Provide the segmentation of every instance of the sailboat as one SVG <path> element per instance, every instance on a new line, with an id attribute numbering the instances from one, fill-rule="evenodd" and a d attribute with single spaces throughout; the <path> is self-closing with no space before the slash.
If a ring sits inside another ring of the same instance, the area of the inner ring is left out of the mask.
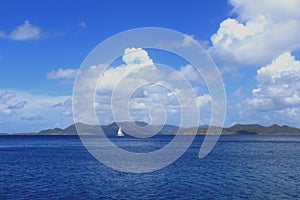
<path id="1" fill-rule="evenodd" d="M 117 135 L 117 136 L 121 137 L 119 136 L 124 136 L 124 132 L 123 134 L 121 127 L 119 127 Z"/>

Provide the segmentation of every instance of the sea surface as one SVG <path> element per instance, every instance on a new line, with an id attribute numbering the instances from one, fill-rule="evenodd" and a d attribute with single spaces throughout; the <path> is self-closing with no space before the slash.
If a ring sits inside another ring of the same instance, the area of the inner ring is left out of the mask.
<path id="1" fill-rule="evenodd" d="M 0 199 L 300 199 L 300 136 L 290 135 L 230 135 L 222 136 L 210 154 L 203 159 L 198 159 L 199 149 L 204 137 L 198 135 L 191 146 L 185 154 L 172 164 L 165 168 L 154 172 L 142 174 L 122 173 L 109 168 L 98 161 L 86 150 L 77 136 L 0 136 Z M 124 137 L 110 139 L 118 146 L 132 151 L 145 152 L 152 148 L 156 149 L 168 143 L 173 138 L 170 136 L 159 136 L 148 139 L 137 139 Z"/>

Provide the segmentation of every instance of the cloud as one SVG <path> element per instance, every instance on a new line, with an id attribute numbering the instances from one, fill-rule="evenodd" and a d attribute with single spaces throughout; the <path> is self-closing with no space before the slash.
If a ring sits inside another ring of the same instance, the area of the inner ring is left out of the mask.
<path id="1" fill-rule="evenodd" d="M 185 76 L 188 80 L 196 82 L 195 81 L 203 80 L 202 79 L 202 78 L 199 73 L 199 72 L 195 70 L 195 68 L 191 65 L 189 64 L 180 68 L 180 73 Z"/>
<path id="2" fill-rule="evenodd" d="M 58 108 L 56 107 L 71 108 L 72 106 L 72 99 L 70 98 L 68 98 L 62 102 L 60 102 L 56 104 L 55 104 L 51 107 Z"/>
<path id="3" fill-rule="evenodd" d="M 13 111 L 15 110 L 6 108 L 0 111 L 0 113 L 1 116 L 9 116 L 13 114 L 15 112 Z"/>
<path id="4" fill-rule="evenodd" d="M 287 74 L 298 73 L 300 70 L 300 62 L 296 60 L 294 56 L 292 56 L 290 52 L 285 52 L 279 56 L 275 59 L 273 60 L 271 64 L 264 67 L 261 67 L 257 72 L 257 78 L 260 82 L 277 81 L 274 79 L 279 79 L 283 76 Z"/>
<path id="5" fill-rule="evenodd" d="M 182 39 L 181 40 L 172 42 L 168 44 L 163 43 L 159 43 L 158 46 L 158 47 L 162 47 L 163 49 L 163 47 L 176 48 L 182 48 L 189 47 L 195 44 L 194 40 L 195 41 L 196 40 L 194 36 L 192 35 L 190 35 L 184 34 Z M 205 46 L 207 45 L 207 42 L 205 41 L 200 41 L 201 44 Z"/>
<path id="6" fill-rule="evenodd" d="M 6 92 L 1 93 L 0 96 L 0 103 L 5 104 L 6 103 L 11 99 L 17 96 L 16 95 L 14 92 L 4 91 Z"/>
<path id="7" fill-rule="evenodd" d="M 246 0 L 228 0 L 233 7 L 232 12 L 232 17 L 228 18 L 221 22 L 218 30 L 210 37 L 212 45 L 207 49 L 209 53 L 222 69 L 229 68 L 231 72 L 241 66 L 253 66 L 258 68 L 256 75 L 257 84 L 252 90 L 251 95 L 247 98 L 237 90 L 235 94 L 243 99 L 236 107 L 239 113 L 240 123 L 255 123 L 272 124 L 274 123 L 294 125 L 299 123 L 297 116 L 300 112 L 300 62 L 292 54 L 300 49 L 300 18 L 300 14 L 297 9 L 300 5 L 300 1 L 296 0 L 289 0 L 285 1 L 277 0 L 268 0 L 262 1 L 254 0 L 250 1 Z"/>
<path id="8" fill-rule="evenodd" d="M 8 106 L 8 107 L 5 108 L 0 111 L 0 115 L 5 116 L 9 116 L 13 115 L 16 111 L 16 110 L 20 110 L 20 109 L 24 108 L 24 106 L 28 103 L 25 101 L 20 101 L 16 103 Z"/>
<path id="9" fill-rule="evenodd" d="M 273 60 L 271 64 L 260 68 L 257 72 L 258 87 L 252 90 L 253 97 L 249 100 L 249 104 L 253 106 L 257 110 L 269 110 L 271 109 L 280 110 L 297 106 L 300 106 L 300 61 L 296 60 L 294 56 L 292 56 L 290 52 L 285 52 Z"/>
<path id="10" fill-rule="evenodd" d="M 188 47 L 194 44 L 194 36 L 190 35 L 186 35 L 185 33 L 183 40 L 179 42 L 175 42 L 171 45 L 174 47 L 178 47 L 176 48 L 183 47 Z"/>
<path id="11" fill-rule="evenodd" d="M 140 48 L 126 48 L 123 54 L 122 59 L 125 65 L 121 65 L 114 68 L 108 68 L 103 74 L 98 84 L 99 86 L 98 90 L 107 91 L 112 91 L 116 86 L 122 79 L 135 75 L 136 79 L 134 81 L 132 76 L 131 79 L 127 79 L 126 84 L 134 85 L 140 84 L 140 81 L 144 82 L 145 81 L 139 77 L 149 76 L 147 78 L 151 79 L 155 74 L 155 70 L 153 62 L 149 57 L 147 51 Z M 92 86 L 98 79 L 100 74 L 98 73 L 103 69 L 103 64 L 98 66 L 91 66 L 89 70 L 85 73 L 89 73 L 87 77 L 88 80 L 84 80 L 87 84 L 84 85 L 88 87 Z"/>
<path id="12" fill-rule="evenodd" d="M 272 124 L 276 123 L 281 124 L 298 125 L 299 121 L 298 117 L 300 114 L 300 62 L 289 52 L 284 52 L 276 58 L 269 64 L 258 69 L 256 77 L 257 81 L 257 86 L 252 91 L 252 96 L 237 105 L 241 119 L 248 123 L 259 123 Z"/>
<path id="13" fill-rule="evenodd" d="M 144 50 L 140 48 L 126 48 L 122 57 L 122 59 L 126 64 L 130 66 L 139 65 L 139 67 L 146 65 L 153 65 L 153 61 L 149 58 L 147 51 Z"/>
<path id="14" fill-rule="evenodd" d="M 246 1 L 248 0 L 231 0 L 230 2 L 233 7 L 233 12 L 238 16 L 235 18 L 229 18 L 224 20 L 221 24 L 217 32 L 211 36 L 212 47 L 207 50 L 213 58 L 223 65 L 231 65 L 235 66 L 252 65 L 258 66 L 265 65 L 282 53 L 288 51 L 292 51 L 300 48 L 300 38 L 298 37 L 300 34 L 300 15 L 296 8 L 300 7 L 300 1 L 296 0 L 281 1 L 279 0 L 267 0 L 262 2 L 258 0 Z"/>
<path id="15" fill-rule="evenodd" d="M 49 95 L 45 95 L 24 91 L 9 89 L 11 90 L 4 90 L 0 89 L 0 94 L 5 93 L 3 92 L 8 91 L 15 94 L 15 97 L 11 99 L 5 104 L 0 104 L 0 121 L 6 124 L 2 128 L 2 132 L 34 132 L 48 128 L 53 128 L 58 122 L 60 125 L 60 127 L 66 127 L 73 123 L 72 115 L 64 116 L 60 114 L 66 110 L 70 110 L 67 99 L 71 99 L 71 96 Z M 56 107 L 52 106 L 58 104 L 60 103 L 63 105 Z M 30 126 L 28 123 L 30 120 Z"/>
<path id="16" fill-rule="evenodd" d="M 82 20 L 79 24 L 79 28 L 80 27 L 83 29 L 87 28 L 86 27 L 86 23 L 83 21 Z"/>
<path id="17" fill-rule="evenodd" d="M 244 0 L 230 0 L 230 2 L 234 7 L 234 12 L 239 13 L 239 16 L 240 20 L 245 21 L 251 18 L 256 15 L 264 14 L 268 16 L 273 16 L 273 18 L 279 20 L 281 19 L 300 18 L 300 15 L 298 11 L 298 6 L 299 8 L 300 4 L 298 0 L 288 0 L 284 1 L 280 0 L 266 0 L 262 2 L 257 0 L 250 1 Z"/>
<path id="18" fill-rule="evenodd" d="M 173 123 L 181 117 L 179 115 L 182 110 L 189 110 L 191 114 L 198 106 L 207 104 L 207 96 L 200 97 L 200 95 L 195 94 L 194 88 L 190 85 L 188 80 L 184 77 L 184 73 L 189 76 L 193 71 L 191 66 L 185 66 L 179 71 L 175 73 L 175 69 L 162 67 L 153 63 L 146 50 L 139 48 L 126 48 L 122 57 L 124 64 L 106 69 L 102 74 L 103 65 L 96 66 L 92 66 L 79 72 L 80 74 L 77 81 L 81 81 L 77 89 L 82 92 L 79 98 L 85 105 L 75 104 L 76 110 L 86 110 L 85 106 L 91 99 L 95 99 L 95 107 L 98 117 L 100 123 L 109 123 L 113 121 L 143 120 L 149 123 L 164 123 L 163 119 L 166 114 L 169 123 Z M 91 119 L 81 118 L 81 120 L 87 120 L 86 123 L 93 123 Z M 94 94 L 95 84 L 98 84 L 96 90 L 96 94 Z M 87 90 L 92 92 L 86 94 Z M 130 119 L 127 117 L 129 112 Z M 119 113 L 114 116 L 113 113 Z M 186 121 L 192 122 L 191 119 Z M 129 108 L 126 110 L 126 105 Z"/>
<path id="19" fill-rule="evenodd" d="M 9 106 L 8 105 L 7 109 L 18 110 L 16 109 L 21 109 L 25 106 L 27 102 L 25 101 L 21 101 L 17 103 Z"/>
<path id="20" fill-rule="evenodd" d="M 66 109 L 71 109 L 72 107 L 72 99 L 70 98 L 68 98 L 63 101 L 56 104 L 52 105 L 53 108 Z M 72 114 L 73 113 L 69 110 L 65 110 L 61 112 L 61 116 L 71 116 Z"/>
<path id="21" fill-rule="evenodd" d="M 199 107 L 202 107 L 208 105 L 211 101 L 212 99 L 210 95 L 209 94 L 205 94 L 203 95 L 198 97 L 197 99 L 197 103 Z"/>
<path id="22" fill-rule="evenodd" d="M 9 39 L 13 40 L 22 41 L 33 40 L 40 39 L 42 32 L 40 28 L 31 24 L 28 20 L 25 20 L 23 24 L 16 27 L 11 33 L 7 34 L 6 35 L 4 31 L 0 31 L 0 37 Z"/>
<path id="23" fill-rule="evenodd" d="M 69 111 L 64 111 L 60 114 L 63 116 L 71 116 L 72 114 L 72 112 L 68 110 Z"/>
<path id="24" fill-rule="evenodd" d="M 14 114 L 16 110 L 20 110 L 21 109 L 25 106 L 27 102 L 25 101 L 13 101 L 16 103 L 11 102 L 11 103 L 8 102 L 12 101 L 10 100 L 16 98 L 16 93 L 11 91 L 3 91 L 0 95 L 0 116 L 10 116 Z"/>
<path id="25" fill-rule="evenodd" d="M 31 115 L 29 116 L 21 117 L 22 120 L 33 121 L 37 121 L 45 119 L 41 116 L 39 115 Z"/>
<path id="26" fill-rule="evenodd" d="M 75 78 L 77 73 L 77 69 L 63 69 L 61 68 L 57 70 L 52 70 L 52 71 L 47 73 L 46 75 L 47 79 L 51 79 L 55 80 L 62 79 L 71 79 Z"/>

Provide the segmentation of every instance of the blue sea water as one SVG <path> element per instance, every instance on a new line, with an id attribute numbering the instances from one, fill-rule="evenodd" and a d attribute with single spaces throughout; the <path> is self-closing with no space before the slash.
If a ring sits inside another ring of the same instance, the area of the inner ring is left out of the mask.
<path id="1" fill-rule="evenodd" d="M 300 136 L 274 135 L 263 136 L 259 135 L 232 135 L 228 136 L 222 136 L 211 153 L 203 159 L 198 158 L 199 149 L 204 137 L 198 135 L 186 153 L 174 163 L 163 169 L 150 173 L 140 174 L 122 173 L 107 167 L 92 157 L 82 144 L 78 136 L 0 136 L 0 199 L 300 199 Z M 156 149 L 166 144 L 173 137 L 167 136 L 158 136 L 150 139 L 115 138 L 111 140 L 120 147 L 134 151 L 148 152 L 151 148 Z"/>

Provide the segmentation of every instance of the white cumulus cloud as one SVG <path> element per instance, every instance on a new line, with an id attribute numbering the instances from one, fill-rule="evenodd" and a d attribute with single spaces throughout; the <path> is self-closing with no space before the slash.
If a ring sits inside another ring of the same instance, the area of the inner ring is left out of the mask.
<path id="1" fill-rule="evenodd" d="M 211 36 L 212 47 L 208 49 L 210 55 L 224 65 L 254 65 L 258 66 L 267 64 L 273 59 L 282 53 L 288 51 L 292 51 L 300 48 L 300 16 L 298 10 L 295 8 L 300 8 L 300 1 L 296 0 L 289 0 L 285 1 L 277 0 L 268 0 L 264 1 L 254 0 L 249 1 L 245 0 L 231 0 L 230 2 L 233 6 L 233 12 L 237 14 L 237 18 L 229 18 L 224 20 L 221 24 L 217 32 Z"/>
<path id="2" fill-rule="evenodd" d="M 242 117 L 254 118 L 263 121 L 267 119 L 269 123 L 293 124 L 297 124 L 300 111 L 300 62 L 289 52 L 285 52 L 273 60 L 270 64 L 258 69 L 256 77 L 258 82 L 257 87 L 252 90 L 252 96 L 240 104 L 238 108 Z"/>
<path id="3" fill-rule="evenodd" d="M 284 109 L 296 106 L 300 106 L 300 62 L 293 56 L 288 52 L 286 52 L 273 60 L 271 64 L 260 68 L 257 72 L 258 87 L 252 90 L 253 98 L 249 102 L 255 109 L 259 110 L 280 109 Z"/>
<path id="4" fill-rule="evenodd" d="M 272 81 L 270 80 L 277 81 L 274 79 L 279 79 L 283 76 L 289 74 L 296 73 L 296 74 L 300 72 L 300 62 L 296 60 L 294 56 L 292 56 L 290 52 L 285 52 L 279 56 L 275 59 L 273 60 L 271 64 L 260 68 L 257 72 L 257 77 L 259 81 Z"/>
<path id="5" fill-rule="evenodd" d="M 126 48 L 122 57 L 123 61 L 128 65 L 139 65 L 139 67 L 146 65 L 152 65 L 153 63 L 153 62 L 149 57 L 147 51 L 144 50 L 140 48 Z"/>
<path id="6" fill-rule="evenodd" d="M 125 64 L 108 68 L 102 73 L 103 69 L 103 65 L 93 66 L 80 72 L 78 90 L 84 93 L 78 96 L 82 102 L 88 102 L 91 98 L 95 98 L 95 105 L 100 122 L 107 123 L 114 121 L 143 120 L 149 123 L 154 122 L 162 125 L 165 113 L 171 120 L 171 118 L 179 120 L 178 115 L 183 110 L 188 110 L 191 114 L 200 105 L 204 105 L 207 103 L 206 96 L 200 97 L 199 99 L 193 88 L 185 77 L 185 75 L 190 76 L 193 74 L 193 66 L 186 66 L 175 73 L 175 69 L 160 66 L 153 63 L 146 50 L 139 48 L 126 48 L 124 52 L 122 59 Z M 82 109 L 86 106 L 78 104 L 78 110 Z M 95 83 L 97 86 L 96 91 L 96 95 L 94 94 L 95 88 Z M 87 91 L 91 91 L 89 94 L 83 94 Z M 150 115 L 155 113 L 160 113 L 160 115 Z M 196 79 L 193 75 L 191 79 Z M 169 123 L 173 123 L 172 119 Z M 128 113 L 131 118 L 128 118 Z"/>

